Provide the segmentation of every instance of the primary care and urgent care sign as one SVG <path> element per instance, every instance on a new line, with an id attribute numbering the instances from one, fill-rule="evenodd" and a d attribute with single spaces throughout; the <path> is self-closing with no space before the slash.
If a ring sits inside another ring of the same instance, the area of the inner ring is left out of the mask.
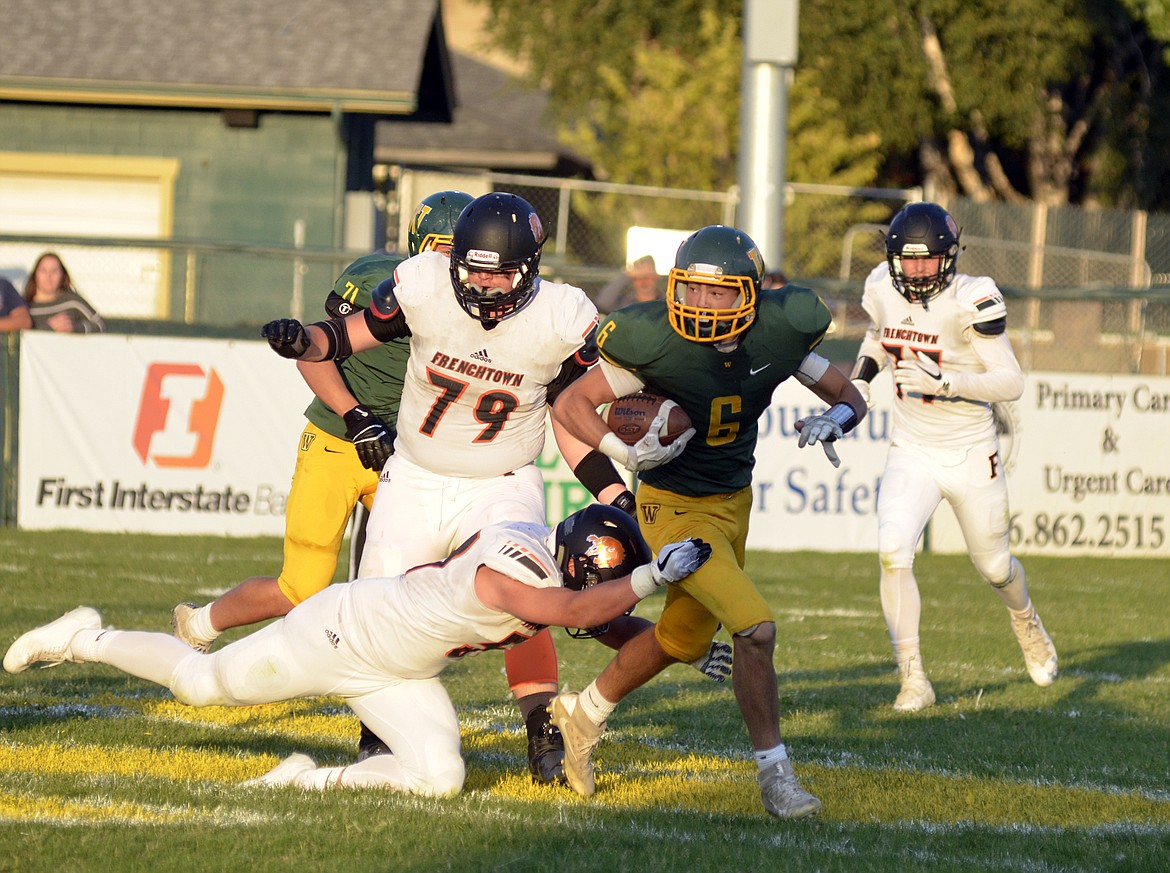
<path id="1" fill-rule="evenodd" d="M 310 392 L 292 363 L 277 356 L 262 342 L 24 332 L 21 337 L 18 502 L 18 521 L 21 528 L 237 535 L 283 535 L 285 505 Z"/>
<path id="2" fill-rule="evenodd" d="M 1000 407 L 1001 461 L 1007 471 L 1011 504 L 1011 541 L 1014 552 L 1026 554 L 1170 557 L 1170 378 L 1154 376 L 1042 373 L 1027 374 L 1024 395 L 1018 402 Z M 963 540 L 950 510 L 937 512 L 932 523 L 932 547 L 940 551 L 964 551 Z"/>

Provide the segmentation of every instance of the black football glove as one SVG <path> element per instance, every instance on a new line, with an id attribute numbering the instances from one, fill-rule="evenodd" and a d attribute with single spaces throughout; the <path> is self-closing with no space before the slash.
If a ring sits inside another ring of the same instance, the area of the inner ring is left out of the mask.
<path id="1" fill-rule="evenodd" d="M 311 343 L 302 324 L 294 319 L 279 319 L 267 323 L 261 328 L 261 333 L 267 340 L 271 348 L 279 355 L 286 358 L 295 359 L 303 356 Z"/>
<path id="2" fill-rule="evenodd" d="M 359 404 L 343 416 L 347 429 L 345 437 L 354 444 L 360 460 L 365 468 L 379 472 L 394 451 L 395 431 L 375 415 L 369 407 L 363 404 Z"/>

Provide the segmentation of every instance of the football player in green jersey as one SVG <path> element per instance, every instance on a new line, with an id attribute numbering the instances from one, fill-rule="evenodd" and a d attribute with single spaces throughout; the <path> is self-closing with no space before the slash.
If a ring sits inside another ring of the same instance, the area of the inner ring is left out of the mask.
<path id="1" fill-rule="evenodd" d="M 329 585 L 335 574 L 340 546 L 354 508 L 360 502 L 368 509 L 372 503 L 382 465 L 393 451 L 394 432 L 410 341 L 401 338 L 340 362 L 338 368 L 360 404 L 342 418 L 315 396 L 305 412 L 308 422 L 300 437 L 295 468 L 287 506 L 284 563 L 279 577 L 250 577 L 203 608 L 187 602 L 174 607 L 172 621 L 175 635 L 192 647 L 205 652 L 223 630 L 285 615 L 297 604 Z M 377 251 L 353 262 L 341 273 L 323 306 L 330 317 L 342 318 L 369 305 L 372 292 L 405 258 Z M 460 191 L 445 191 L 430 195 L 419 204 L 408 230 L 409 255 L 429 250 L 449 252 L 455 222 L 472 197 Z"/>
<path id="2" fill-rule="evenodd" d="M 671 664 L 693 660 L 705 651 L 719 622 L 733 635 L 733 688 L 755 751 L 762 800 L 767 812 L 785 819 L 818 813 L 822 803 L 798 784 L 780 734 L 777 683 L 773 657 L 776 630 L 772 611 L 744 570 L 757 425 L 778 384 L 793 375 L 829 407 L 826 411 L 797 423 L 799 447 L 821 443 L 831 463 L 839 464 L 833 442 L 855 427 L 867 411 L 863 398 L 846 376 L 813 351 L 831 324 L 831 314 L 814 292 L 795 285 L 761 292 L 764 264 L 755 243 L 739 229 L 717 225 L 700 229 L 682 243 L 668 277 L 666 300 L 629 305 L 604 319 L 598 332 L 599 364 L 567 388 L 556 401 L 553 415 L 570 433 L 638 474 L 637 504 L 640 526 L 655 551 L 681 534 L 699 536 L 714 547 L 712 559 L 693 576 L 670 592 L 658 623 L 624 645 L 603 672 L 580 694 L 564 693 L 553 700 L 552 715 L 566 742 L 565 772 L 573 788 L 586 797 L 594 792 L 592 753 L 616 704 Z M 642 389 L 674 399 L 690 415 L 696 434 L 665 446 L 624 444 L 596 411 L 606 402 Z"/>

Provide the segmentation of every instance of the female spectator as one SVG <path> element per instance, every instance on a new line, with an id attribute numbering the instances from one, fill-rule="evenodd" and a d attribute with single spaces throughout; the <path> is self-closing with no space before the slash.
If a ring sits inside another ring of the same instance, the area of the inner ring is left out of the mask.
<path id="1" fill-rule="evenodd" d="M 105 324 L 102 318 L 77 291 L 67 270 L 57 254 L 47 251 L 38 258 L 26 283 L 24 297 L 29 306 L 34 329 L 76 333 L 99 333 L 105 331 Z"/>

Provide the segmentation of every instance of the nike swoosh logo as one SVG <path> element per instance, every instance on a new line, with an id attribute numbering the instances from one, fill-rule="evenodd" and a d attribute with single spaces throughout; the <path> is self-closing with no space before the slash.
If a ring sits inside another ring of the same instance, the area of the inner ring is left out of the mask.
<path id="1" fill-rule="evenodd" d="M 751 368 L 749 371 L 749 375 L 755 375 L 761 372 L 769 367 L 770 363 L 758 368 Z"/>
<path id="2" fill-rule="evenodd" d="M 325 447 L 324 451 L 328 453 L 344 453 L 343 451 L 339 450 L 334 450 L 327 447 Z"/>
<path id="3" fill-rule="evenodd" d="M 679 515 L 686 514 L 687 511 L 684 511 L 674 510 L 674 515 Z"/>

